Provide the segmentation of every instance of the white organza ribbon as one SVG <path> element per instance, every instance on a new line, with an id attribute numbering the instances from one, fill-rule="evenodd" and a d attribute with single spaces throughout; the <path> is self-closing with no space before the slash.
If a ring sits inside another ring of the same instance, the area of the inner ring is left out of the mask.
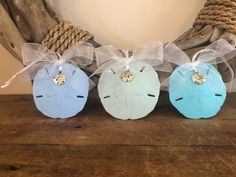
<path id="1" fill-rule="evenodd" d="M 197 72 L 197 67 L 206 67 L 207 63 L 215 65 L 221 63 L 225 63 L 229 70 L 231 74 L 230 91 L 231 91 L 233 84 L 234 74 L 233 70 L 229 64 L 228 61 L 236 55 L 236 49 L 230 44 L 225 40 L 221 39 L 213 43 L 206 48 L 199 51 L 192 57 L 192 59 L 182 50 L 175 45 L 174 43 L 170 43 L 166 46 L 165 46 L 163 51 L 164 53 L 164 60 L 168 61 L 169 62 L 180 66 L 181 65 L 185 67 L 185 71 L 181 72 L 185 76 L 189 71 L 193 71 Z M 177 86 L 175 88 L 179 85 L 177 80 L 176 82 Z"/>
<path id="2" fill-rule="evenodd" d="M 71 63 L 75 65 L 76 66 L 78 65 L 82 67 L 91 64 L 93 59 L 94 49 L 92 44 L 88 43 L 84 42 L 86 43 L 77 43 L 68 49 L 64 51 L 63 55 L 59 55 L 59 54 L 48 49 L 36 43 L 25 43 L 22 48 L 22 53 L 23 63 L 25 67 L 14 75 L 0 87 L 3 88 L 9 86 L 14 79 L 19 78 L 23 80 L 24 81 L 34 80 L 34 78 L 38 70 L 42 68 L 44 65 L 48 64 L 57 65 L 60 72 L 63 68 L 64 63 Z M 45 76 L 41 75 L 39 79 L 43 79 L 49 76 Z"/>
<path id="3" fill-rule="evenodd" d="M 172 68 L 167 63 L 163 64 L 163 46 L 161 42 L 152 42 L 146 45 L 143 45 L 133 51 L 131 56 L 129 56 L 129 50 L 123 50 L 124 56 L 121 51 L 115 47 L 110 45 L 106 46 L 102 46 L 96 49 L 95 48 L 95 52 L 97 63 L 97 69 L 92 75 L 93 77 L 93 75 L 101 73 L 106 70 L 107 67 L 115 63 L 121 63 L 121 65 L 125 66 L 125 70 L 129 70 L 130 64 L 134 62 L 143 61 L 160 71 L 168 72 L 172 72 Z"/>

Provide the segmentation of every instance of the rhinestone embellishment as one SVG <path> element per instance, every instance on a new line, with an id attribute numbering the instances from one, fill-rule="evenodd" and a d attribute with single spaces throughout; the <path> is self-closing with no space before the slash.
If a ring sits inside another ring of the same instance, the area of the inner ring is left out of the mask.
<path id="1" fill-rule="evenodd" d="M 55 85 L 59 86 L 63 85 L 66 81 L 66 76 L 60 72 L 55 76 L 54 75 L 53 81 Z"/>
<path id="2" fill-rule="evenodd" d="M 192 76 L 192 80 L 195 84 L 200 85 L 204 84 L 206 81 L 205 75 L 199 72 L 197 72 Z"/>
<path id="3" fill-rule="evenodd" d="M 121 77 L 120 77 L 123 82 L 129 82 L 133 80 L 134 76 L 132 73 L 133 72 L 128 71 L 124 71 L 121 75 Z"/>

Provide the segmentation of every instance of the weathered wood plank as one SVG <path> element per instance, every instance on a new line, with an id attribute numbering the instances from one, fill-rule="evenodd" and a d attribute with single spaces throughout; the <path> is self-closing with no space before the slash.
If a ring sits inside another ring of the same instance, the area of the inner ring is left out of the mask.
<path id="1" fill-rule="evenodd" d="M 0 177 L 55 177 L 88 177 L 92 176 L 97 177 L 153 177 L 200 177 L 231 177 L 236 176 L 236 106 L 235 102 L 236 94 L 232 94 L 228 99 L 221 113 L 214 119 L 206 120 L 192 121 L 185 119 L 180 115 L 170 106 L 159 106 L 148 118 L 137 121 L 120 121 L 112 118 L 103 110 L 101 106 L 93 103 L 88 104 L 86 110 L 77 117 L 72 119 L 64 120 L 58 120 L 48 119 L 42 116 L 35 108 L 31 96 L 0 96 Z"/>
<path id="2" fill-rule="evenodd" d="M 122 121 L 111 118 L 103 109 L 101 105 L 89 104 L 84 111 L 75 118 L 64 120 L 56 120 L 46 118 L 37 111 L 32 100 L 31 96 L 0 96 L 0 144 L 16 144 L 20 143 L 27 144 L 38 144 L 91 145 L 105 144 L 136 145 L 236 145 L 236 94 L 232 94 L 229 98 L 219 115 L 213 119 L 205 120 L 198 120 L 194 121 L 183 118 L 172 106 L 160 106 L 146 118 L 138 121 Z"/>
<path id="3" fill-rule="evenodd" d="M 103 145 L 93 146 L 71 146 L 49 145 L 0 145 L 0 176 L 5 177 L 76 177 L 135 177 L 201 177 L 232 177 L 236 176 L 236 146 L 179 146 L 175 147 L 171 146 L 116 146 Z"/>

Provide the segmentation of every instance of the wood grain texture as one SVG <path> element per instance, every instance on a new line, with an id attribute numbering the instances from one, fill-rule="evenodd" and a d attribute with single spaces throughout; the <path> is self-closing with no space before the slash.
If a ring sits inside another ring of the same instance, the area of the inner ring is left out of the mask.
<path id="1" fill-rule="evenodd" d="M 0 96 L 0 176 L 7 177 L 42 177 L 88 177 L 92 176 L 97 177 L 116 177 L 120 176 L 129 177 L 187 177 L 232 177 L 236 176 L 236 94 L 230 94 L 228 99 L 221 112 L 214 119 L 193 121 L 185 119 L 170 105 L 160 106 L 145 119 L 134 121 L 124 121 L 113 119 L 104 111 L 100 104 L 94 103 L 89 103 L 84 111 L 75 118 L 64 120 L 55 120 L 46 118 L 37 111 L 32 100 L 31 96 Z"/>

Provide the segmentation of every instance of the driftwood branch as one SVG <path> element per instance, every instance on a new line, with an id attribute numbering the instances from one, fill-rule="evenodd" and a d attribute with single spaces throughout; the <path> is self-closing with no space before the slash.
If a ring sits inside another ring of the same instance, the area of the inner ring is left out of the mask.
<path id="1" fill-rule="evenodd" d="M 45 36 L 47 35 L 48 31 L 49 30 L 57 24 L 57 21 L 52 17 L 49 14 L 45 7 L 43 2 L 38 0 L 37 1 L 31 0 L 26 0 L 22 1 L 16 0 L 7 0 L 8 4 L 13 15 L 15 23 L 17 24 L 19 30 L 24 38 L 28 41 L 32 41 L 40 43 Z"/>
<path id="2" fill-rule="evenodd" d="M 9 14 L 6 10 L 6 4 L 2 1 L 1 0 L 0 7 L 0 18 L 1 16 L 0 25 L 0 43 L 13 55 L 19 60 L 21 61 L 21 47 L 25 42 L 24 38 L 22 36 L 17 27 L 11 18 Z M 4 7 L 5 6 L 5 9 Z"/>
<path id="3" fill-rule="evenodd" d="M 53 5 L 50 0 L 0 0 L 1 9 L 0 20 L 0 34 L 1 44 L 11 53 L 19 59 L 21 59 L 21 47 L 23 43 L 27 42 L 31 42 L 40 43 L 45 37 L 48 33 L 49 30 L 61 22 L 63 19 L 61 15 Z M 88 41 L 93 44 L 95 47 L 100 46 L 95 40 Z"/>
<path id="4" fill-rule="evenodd" d="M 43 0 L 43 3 L 46 9 L 46 10 L 51 17 L 56 21 L 58 22 L 58 23 L 62 21 L 63 19 L 62 15 L 59 13 L 52 3 L 52 1 L 48 0 Z"/>
<path id="5" fill-rule="evenodd" d="M 208 25 L 201 28 L 200 27 L 196 28 L 191 28 L 186 32 L 178 38 L 175 40 L 175 44 L 179 46 L 181 49 L 186 50 L 196 47 L 198 47 L 208 42 L 210 39 L 213 33 L 213 27 L 210 25 Z"/>

